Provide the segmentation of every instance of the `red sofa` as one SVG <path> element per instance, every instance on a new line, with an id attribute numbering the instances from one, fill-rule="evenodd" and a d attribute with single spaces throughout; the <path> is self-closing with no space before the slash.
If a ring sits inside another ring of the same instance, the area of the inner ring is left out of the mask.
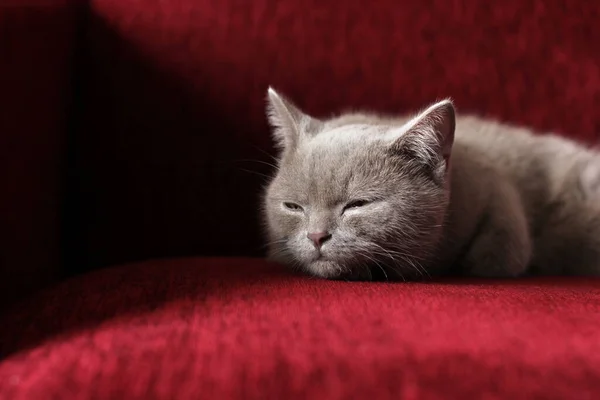
<path id="1" fill-rule="evenodd" d="M 438 98 L 452 95 L 461 113 L 469 111 L 594 143 L 600 139 L 600 4 L 582 0 L 512 0 L 496 3 L 443 0 L 318 1 L 220 0 L 1 0 L 0 9 L 0 240 L 0 399 L 390 399 L 494 398 L 595 399 L 600 396 L 600 279 L 547 277 L 512 281 L 462 280 L 415 283 L 349 283 L 310 279 L 264 261 L 258 210 L 260 192 L 273 150 L 264 114 L 266 86 L 273 85 L 311 113 L 323 115 L 352 107 L 400 113 L 416 109 Z"/>

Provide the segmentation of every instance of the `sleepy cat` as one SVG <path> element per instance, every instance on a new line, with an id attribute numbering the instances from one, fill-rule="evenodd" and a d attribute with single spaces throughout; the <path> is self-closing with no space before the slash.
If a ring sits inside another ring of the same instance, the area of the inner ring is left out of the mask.
<path id="1" fill-rule="evenodd" d="M 457 117 L 451 100 L 437 102 L 416 115 L 396 118 L 367 114 L 347 114 L 329 119 L 318 119 L 305 114 L 284 97 L 268 89 L 268 115 L 279 151 L 278 169 L 265 191 L 263 211 L 270 259 L 300 268 L 313 276 L 334 279 L 411 279 L 448 273 L 484 277 L 515 277 L 528 274 L 600 275 L 600 154 L 556 135 L 535 135 L 528 130 L 470 116 Z"/>

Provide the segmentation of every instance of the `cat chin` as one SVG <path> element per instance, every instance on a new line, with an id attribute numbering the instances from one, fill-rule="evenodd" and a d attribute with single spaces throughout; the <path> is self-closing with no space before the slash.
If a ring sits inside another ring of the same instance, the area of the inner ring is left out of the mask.
<path id="1" fill-rule="evenodd" d="M 307 264 L 304 269 L 311 275 L 320 278 L 332 280 L 343 280 L 347 281 L 362 280 L 373 280 L 373 276 L 371 270 L 368 268 L 349 268 L 335 261 L 319 259 L 319 260 L 314 261 Z"/>
<path id="2" fill-rule="evenodd" d="M 345 270 L 339 263 L 329 260 L 320 259 L 311 262 L 306 265 L 305 268 L 309 273 L 317 277 L 328 279 L 338 279 L 344 274 Z"/>

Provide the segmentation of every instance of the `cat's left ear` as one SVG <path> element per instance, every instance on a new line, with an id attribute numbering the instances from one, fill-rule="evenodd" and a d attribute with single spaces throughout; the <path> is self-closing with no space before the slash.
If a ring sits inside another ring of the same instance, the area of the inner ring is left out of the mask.
<path id="1" fill-rule="evenodd" d="M 436 169 L 443 166 L 443 171 L 447 170 L 454 142 L 456 119 L 455 107 L 450 99 L 445 99 L 434 104 L 427 108 L 405 124 L 402 128 L 393 132 L 393 145 L 396 150 L 420 161 Z"/>
<path id="2" fill-rule="evenodd" d="M 269 87 L 267 99 L 267 114 L 269 122 L 273 129 L 273 134 L 277 147 L 286 150 L 292 150 L 297 146 L 303 135 L 316 133 L 319 128 L 320 124 L 318 120 L 304 113 L 288 99 L 276 92 L 273 88 Z"/>

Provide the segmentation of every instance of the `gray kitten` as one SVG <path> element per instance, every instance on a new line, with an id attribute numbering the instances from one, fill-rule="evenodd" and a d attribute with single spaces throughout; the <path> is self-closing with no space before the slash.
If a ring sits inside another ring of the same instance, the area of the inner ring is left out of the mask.
<path id="1" fill-rule="evenodd" d="M 600 154 L 556 135 L 536 135 L 528 130 L 470 116 L 457 117 L 451 100 L 440 101 L 414 116 L 394 118 L 355 113 L 324 120 L 306 115 L 284 97 L 268 89 L 268 115 L 280 153 L 276 173 L 266 189 L 263 210 L 271 259 L 299 267 L 311 275 L 334 279 L 416 278 L 448 273 L 484 277 L 513 277 L 530 274 L 600 275 Z"/>

